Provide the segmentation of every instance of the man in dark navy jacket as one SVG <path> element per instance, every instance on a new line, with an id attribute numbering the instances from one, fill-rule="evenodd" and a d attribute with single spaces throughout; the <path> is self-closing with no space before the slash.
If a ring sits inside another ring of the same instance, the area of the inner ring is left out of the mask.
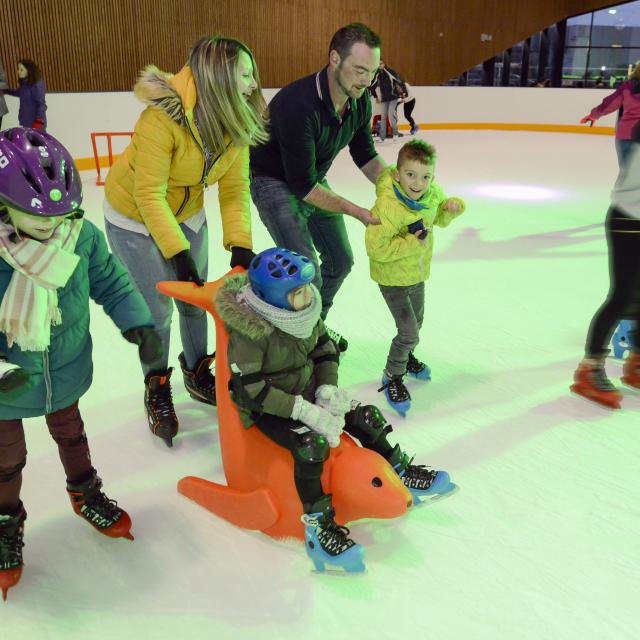
<path id="1" fill-rule="evenodd" d="M 251 148 L 251 194 L 260 216 L 276 244 L 301 253 L 314 261 L 317 275 L 314 282 L 321 292 L 324 320 L 338 290 L 353 266 L 353 255 L 342 214 L 353 216 L 365 225 L 379 223 L 372 218 L 369 210 L 359 206 L 333 192 L 326 181 L 326 175 L 335 157 L 347 144 L 356 165 L 373 184 L 386 165 L 376 152 L 370 132 L 371 104 L 367 89 L 378 67 L 380 56 L 380 38 L 364 24 L 354 23 L 339 29 L 331 39 L 328 65 L 319 72 L 298 80 L 280 90 L 269 104 L 271 127 L 269 143 Z M 341 350 L 346 349 L 346 341 L 339 336 Z M 316 250 L 320 256 L 319 265 Z"/>

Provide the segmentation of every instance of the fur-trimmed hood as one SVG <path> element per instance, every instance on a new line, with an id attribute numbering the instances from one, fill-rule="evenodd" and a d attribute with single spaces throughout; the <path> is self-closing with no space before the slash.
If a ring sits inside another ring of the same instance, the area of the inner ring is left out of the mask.
<path id="1" fill-rule="evenodd" d="M 153 65 L 149 65 L 141 73 L 134 87 L 134 95 L 145 104 L 162 110 L 176 123 L 184 126 L 187 118 L 192 116 L 196 101 L 196 93 L 195 82 L 190 68 L 186 66 L 175 75 L 164 72 Z"/>
<path id="2" fill-rule="evenodd" d="M 227 326 L 253 340 L 257 340 L 270 336 L 274 331 L 274 326 L 265 319 L 256 313 L 247 305 L 238 301 L 237 296 L 241 288 L 247 284 L 248 280 L 246 273 L 241 273 L 230 276 L 218 291 L 216 298 L 216 305 L 218 313 Z"/>

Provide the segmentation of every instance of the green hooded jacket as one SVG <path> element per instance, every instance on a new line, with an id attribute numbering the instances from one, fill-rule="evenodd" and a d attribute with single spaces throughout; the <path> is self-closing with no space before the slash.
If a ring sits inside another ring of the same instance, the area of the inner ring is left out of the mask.
<path id="1" fill-rule="evenodd" d="M 217 294 L 216 307 L 228 333 L 228 361 L 233 375 L 257 374 L 257 381 L 242 385 L 245 393 L 232 392 L 232 397 L 239 410 L 244 425 L 249 428 L 254 422 L 251 416 L 253 403 L 261 404 L 261 412 L 287 418 L 291 416 L 296 395 L 301 395 L 310 402 L 315 402 L 315 389 L 323 384 L 338 386 L 338 352 L 334 342 L 328 337 L 323 321 L 319 320 L 308 338 L 297 338 L 277 328 L 245 304 L 237 301 L 237 294 L 247 282 L 246 273 L 230 276 Z"/>
<path id="2" fill-rule="evenodd" d="M 409 286 L 428 280 L 434 244 L 433 226 L 447 227 L 460 213 L 452 213 L 442 208 L 447 199 L 442 188 L 434 181 L 419 202 L 427 207 L 419 211 L 413 210 L 399 199 L 394 192 L 394 185 L 405 195 L 400 185 L 392 179 L 396 166 L 389 166 L 379 176 L 376 182 L 376 202 L 371 213 L 381 221 L 381 225 L 368 225 L 365 234 L 365 242 L 367 253 L 370 259 L 370 274 L 372 279 L 381 285 L 390 286 Z M 408 231 L 407 226 L 421 219 L 429 232 L 425 241 L 421 241 Z M 457 198 L 461 205 L 464 212 L 465 205 L 463 201 Z"/>

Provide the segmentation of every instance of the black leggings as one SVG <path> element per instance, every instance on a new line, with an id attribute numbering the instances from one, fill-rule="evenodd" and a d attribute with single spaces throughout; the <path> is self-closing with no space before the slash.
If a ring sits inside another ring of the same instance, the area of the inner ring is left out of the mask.
<path id="1" fill-rule="evenodd" d="M 605 226 L 609 250 L 610 286 L 608 296 L 592 319 L 588 334 L 585 352 L 588 357 L 599 358 L 607 355 L 610 339 L 620 319 L 628 316 L 633 322 L 632 339 L 637 349 L 638 341 L 638 328 L 640 320 L 640 220 L 626 215 L 612 206 L 608 212 Z"/>
<path id="2" fill-rule="evenodd" d="M 414 120 L 411 115 L 414 109 L 416 104 L 415 98 L 408 102 L 403 102 L 403 110 L 405 119 L 408 121 L 412 129 L 414 129 L 416 125 Z"/>
<path id="3" fill-rule="evenodd" d="M 317 436 L 300 422 L 287 418 L 283 418 L 270 414 L 253 414 L 252 418 L 257 428 L 271 440 L 292 452 L 294 459 L 294 481 L 303 506 L 314 503 L 324 494 L 320 478 L 323 470 L 323 462 L 304 462 L 294 453 L 302 444 L 303 437 L 311 433 Z M 359 440 L 363 447 L 374 450 L 387 460 L 394 449 L 388 442 L 384 433 L 379 435 L 374 442 L 364 430 L 348 426 L 348 419 L 345 431 Z"/>

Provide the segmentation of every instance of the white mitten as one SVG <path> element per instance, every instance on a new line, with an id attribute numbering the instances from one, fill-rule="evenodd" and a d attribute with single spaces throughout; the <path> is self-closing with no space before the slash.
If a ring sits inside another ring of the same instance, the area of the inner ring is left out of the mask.
<path id="1" fill-rule="evenodd" d="M 316 390 L 315 394 L 316 404 L 325 409 L 335 416 L 340 417 L 344 416 L 347 412 L 351 410 L 351 401 L 349 397 L 348 392 L 333 385 L 324 384 L 319 386 Z"/>
<path id="2" fill-rule="evenodd" d="M 344 419 L 333 415 L 325 409 L 319 406 L 306 401 L 302 396 L 296 396 L 294 406 L 291 415 L 291 419 L 298 420 L 316 432 L 326 437 L 330 447 L 334 447 L 338 446 L 344 425 Z"/>

